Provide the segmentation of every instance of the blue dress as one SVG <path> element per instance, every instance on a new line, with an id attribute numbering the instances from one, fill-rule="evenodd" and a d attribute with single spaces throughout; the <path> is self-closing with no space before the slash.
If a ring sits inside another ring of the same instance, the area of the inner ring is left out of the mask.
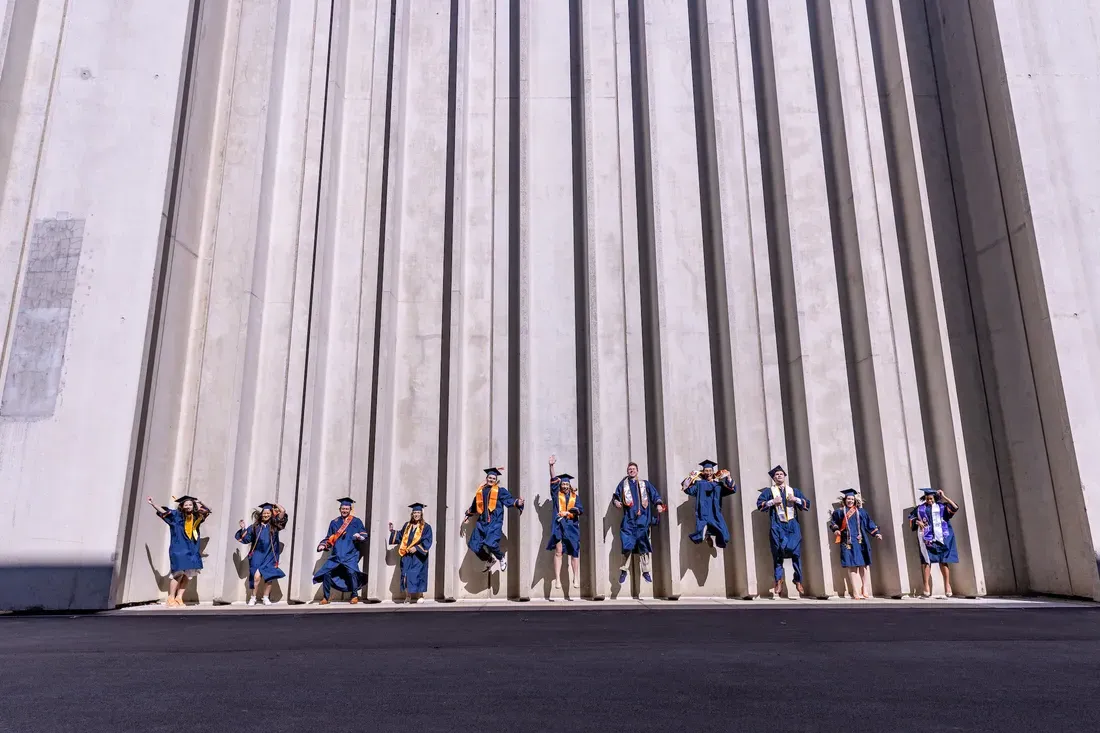
<path id="1" fill-rule="evenodd" d="M 199 527 L 205 519 L 208 513 L 197 512 L 193 514 L 192 537 L 188 536 L 186 530 L 186 516 L 181 510 L 169 510 L 157 513 L 170 528 L 170 544 L 169 548 L 170 572 L 174 574 L 190 570 L 201 570 L 203 566 L 200 550 L 200 536 Z"/>
<path id="2" fill-rule="evenodd" d="M 799 522 L 796 515 L 798 511 L 807 511 L 810 507 L 810 502 L 798 488 L 790 487 L 791 493 L 802 502 L 800 506 L 796 503 L 786 504 L 787 491 L 781 492 L 781 503 L 767 508 L 766 503 L 773 499 L 772 487 L 762 489 L 757 504 L 758 510 L 770 513 L 770 546 L 773 558 L 775 582 L 780 581 L 783 577 L 783 561 L 788 558 L 792 559 L 794 583 L 800 583 L 802 579 L 800 559 L 802 537 Z M 797 511 L 788 518 L 786 512 L 792 507 Z"/>
<path id="3" fill-rule="evenodd" d="M 841 566 L 847 568 L 869 567 L 872 563 L 871 538 L 878 535 L 879 529 L 864 508 L 858 508 L 845 523 L 846 508 L 842 507 L 832 511 L 828 525 L 831 532 L 841 532 L 840 542 Z"/>
<path id="4" fill-rule="evenodd" d="M 695 509 L 696 531 L 688 537 L 697 544 L 704 541 L 708 533 L 714 538 L 716 546 L 723 549 L 730 540 L 730 534 L 722 510 L 722 497 L 736 493 L 736 487 L 728 475 L 717 481 L 709 481 L 699 478 L 685 490 L 688 495 L 695 498 Z"/>
<path id="5" fill-rule="evenodd" d="M 616 489 L 614 496 L 623 506 L 623 515 L 620 528 L 620 536 L 623 554 L 647 555 L 652 553 L 650 534 L 650 526 L 659 524 L 660 514 L 657 509 L 658 505 L 663 505 L 663 500 L 653 484 L 643 479 L 641 488 L 637 479 L 624 478 Z M 645 491 L 648 505 L 643 508 L 641 491 Z"/>
<path id="6" fill-rule="evenodd" d="M 563 554 L 573 557 L 579 557 L 581 541 L 579 518 L 583 513 L 583 507 L 578 493 L 574 492 L 563 492 L 557 482 L 552 482 L 551 487 L 551 502 L 553 517 L 551 523 L 551 536 L 545 550 L 552 550 L 561 542 Z M 569 493 L 573 495 L 573 507 L 568 507 Z M 557 515 L 562 511 L 568 511 L 568 516 L 562 518 Z"/>
<path id="7" fill-rule="evenodd" d="M 327 599 L 331 587 L 346 593 L 356 593 L 366 583 L 366 575 L 359 570 L 361 554 L 358 544 L 352 539 L 354 535 L 367 533 L 363 522 L 357 517 L 352 516 L 343 532 L 329 548 L 330 554 L 327 560 L 315 574 L 313 578 L 313 583 L 323 583 Z M 330 522 L 326 538 L 321 542 L 326 542 L 344 526 L 344 517 L 338 517 Z"/>
<path id="8" fill-rule="evenodd" d="M 252 545 L 249 554 L 249 573 L 248 580 L 250 589 L 254 588 L 255 575 L 258 571 L 265 582 L 285 577 L 285 573 L 279 567 L 280 544 L 279 533 L 287 525 L 288 515 L 284 513 L 280 518 L 273 517 L 268 524 L 253 524 L 235 533 L 236 539 L 243 544 Z"/>
<path id="9" fill-rule="evenodd" d="M 957 563 L 959 559 L 954 531 L 950 524 L 950 520 L 958 511 L 939 501 L 933 506 L 938 507 L 938 511 L 924 504 L 919 505 L 909 514 L 910 528 L 918 534 L 922 565 Z M 922 531 L 917 522 L 918 518 L 927 524 Z"/>
<path id="10" fill-rule="evenodd" d="M 408 546 L 404 555 L 400 557 L 401 565 L 401 590 L 408 594 L 426 593 L 428 580 L 429 551 L 433 541 L 433 532 L 431 526 L 426 523 L 422 523 L 421 535 L 418 542 L 415 535 L 415 527 L 410 528 L 411 522 L 407 522 L 399 529 L 389 533 L 389 544 L 400 546 L 406 530 L 409 530 Z"/>
<path id="11" fill-rule="evenodd" d="M 499 487 L 496 506 L 490 508 L 490 486 L 484 485 L 478 491 L 482 498 L 483 506 L 482 512 L 478 512 L 476 494 L 467 513 L 471 516 L 476 516 L 476 522 L 468 540 L 468 548 L 483 560 L 488 560 L 491 555 L 500 560 L 504 555 L 500 548 L 503 528 L 504 508 L 514 506 L 522 513 L 522 507 L 516 504 L 516 500 L 505 487 Z"/>

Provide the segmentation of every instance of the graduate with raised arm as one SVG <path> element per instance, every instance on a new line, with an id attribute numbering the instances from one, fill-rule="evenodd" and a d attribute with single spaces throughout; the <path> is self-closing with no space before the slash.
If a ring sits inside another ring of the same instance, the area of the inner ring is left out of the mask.
<path id="1" fill-rule="evenodd" d="M 396 531 L 392 522 L 388 526 L 389 532 L 388 545 L 398 545 L 398 554 L 400 558 L 401 580 L 401 589 L 406 595 L 406 602 L 415 603 L 427 590 L 429 553 L 433 540 L 432 528 L 424 521 L 423 514 L 425 504 L 418 502 L 408 505 L 411 510 L 410 520 Z"/>
<path id="2" fill-rule="evenodd" d="M 701 470 L 694 470 L 682 483 L 683 491 L 695 499 L 695 517 L 696 531 L 688 537 L 697 545 L 704 541 L 712 547 L 724 548 L 731 538 L 722 510 L 722 498 L 736 493 L 737 489 L 728 470 L 716 471 L 718 463 L 707 459 L 700 463 Z"/>
<path id="3" fill-rule="evenodd" d="M 784 575 L 783 561 L 788 558 L 792 559 L 795 587 L 800 595 L 804 595 L 801 567 L 801 544 L 802 536 L 797 511 L 807 511 L 810 507 L 810 502 L 799 489 L 788 486 L 786 470 L 780 465 L 776 465 L 769 473 L 772 479 L 772 486 L 761 490 L 757 503 L 758 510 L 770 513 L 770 544 L 774 565 L 774 585 L 772 591 L 773 597 L 781 594 Z"/>
<path id="4" fill-rule="evenodd" d="M 244 520 L 240 520 L 239 529 L 235 534 L 236 541 L 251 546 L 248 554 L 249 562 L 249 589 L 253 592 L 246 605 L 256 606 L 257 596 L 261 596 L 263 605 L 271 605 L 270 594 L 273 581 L 285 577 L 285 573 L 279 568 L 280 547 L 279 532 L 285 528 L 289 518 L 283 507 L 275 503 L 264 503 L 253 514 L 254 522 L 246 527 Z"/>
<path id="5" fill-rule="evenodd" d="M 949 520 L 959 511 L 959 506 L 945 495 L 943 491 L 929 488 L 923 488 L 921 502 L 908 516 L 911 529 L 918 533 L 924 587 L 923 597 L 931 597 L 931 564 L 939 564 L 944 583 L 946 596 L 952 597 L 949 564 L 959 562 L 955 534 Z"/>
<path id="6" fill-rule="evenodd" d="M 554 552 L 554 576 L 552 584 L 554 589 L 560 588 L 560 578 L 563 554 L 569 556 L 572 573 L 572 587 L 579 588 L 580 525 L 579 520 L 584 511 L 576 488 L 573 484 L 574 477 L 566 473 L 555 475 L 556 455 L 549 458 L 550 487 L 550 498 L 555 512 L 551 524 L 551 536 L 546 549 Z"/>
<path id="7" fill-rule="evenodd" d="M 855 489 L 848 488 L 841 491 L 843 506 L 832 511 L 828 524 L 830 530 L 834 533 L 835 543 L 840 546 L 841 565 L 848 570 L 850 592 L 853 599 L 872 599 L 872 594 L 868 592 L 867 568 L 872 564 L 872 559 L 870 538 L 883 539 L 883 535 L 863 506 L 862 498 Z"/>
<path id="8" fill-rule="evenodd" d="M 486 477 L 484 482 L 479 486 L 463 521 L 472 517 L 476 518 L 475 524 L 468 541 L 468 546 L 486 565 L 484 572 L 490 573 L 507 570 L 507 560 L 500 548 L 503 529 L 504 511 L 505 507 L 515 507 L 521 514 L 524 507 L 524 500 L 512 496 L 506 488 L 499 485 L 499 480 L 503 469 L 493 467 L 484 469 Z"/>
<path id="9" fill-rule="evenodd" d="M 353 515 L 354 500 L 348 497 L 339 499 L 339 516 L 331 521 L 326 536 L 317 547 L 318 552 L 331 551 L 329 557 L 313 577 L 313 583 L 322 583 L 323 595 L 321 605 L 329 604 L 332 589 L 351 594 L 350 603 L 355 604 L 359 602 L 358 591 L 366 583 L 366 575 L 360 571 L 361 553 L 359 544 L 367 540 L 368 534 L 363 522 Z"/>
<path id="10" fill-rule="evenodd" d="M 627 475 L 621 480 L 614 493 L 613 502 L 616 507 L 623 510 L 620 533 L 623 556 L 619 579 L 620 586 L 626 583 L 632 555 L 638 555 L 643 578 L 647 583 L 652 583 L 651 566 L 652 547 L 650 533 L 651 526 L 659 524 L 660 517 L 666 510 L 666 506 L 654 485 L 640 476 L 638 464 L 632 461 L 627 465 Z"/>
<path id="11" fill-rule="evenodd" d="M 200 549 L 200 526 L 212 512 L 197 499 L 190 496 L 185 496 L 175 500 L 178 508 L 170 511 L 167 506 L 157 507 L 150 496 L 146 500 L 155 510 L 157 514 L 170 528 L 170 544 L 169 548 L 170 570 L 170 591 L 165 606 L 185 606 L 183 596 L 191 578 L 196 577 L 203 567 Z"/>

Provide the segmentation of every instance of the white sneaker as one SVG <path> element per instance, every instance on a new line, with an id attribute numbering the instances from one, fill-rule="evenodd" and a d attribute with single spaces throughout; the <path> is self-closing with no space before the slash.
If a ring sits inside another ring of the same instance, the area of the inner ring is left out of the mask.
<path id="1" fill-rule="evenodd" d="M 555 578 L 552 582 L 552 589 L 555 590 L 559 590 L 561 586 L 559 580 Z"/>
<path id="2" fill-rule="evenodd" d="M 269 598 L 265 596 L 262 600 L 263 605 L 265 606 L 269 606 L 273 605 Z"/>
<path id="3" fill-rule="evenodd" d="M 499 569 L 501 572 L 506 571 L 507 567 L 507 561 L 506 556 L 500 559 L 499 564 Z"/>
<path id="4" fill-rule="evenodd" d="M 247 602 L 247 606 L 255 606 L 256 604 L 256 600 L 255 596 L 249 598 Z"/>
<path id="5" fill-rule="evenodd" d="M 579 578 L 580 577 L 574 576 L 572 580 L 572 584 L 573 588 L 579 588 Z"/>

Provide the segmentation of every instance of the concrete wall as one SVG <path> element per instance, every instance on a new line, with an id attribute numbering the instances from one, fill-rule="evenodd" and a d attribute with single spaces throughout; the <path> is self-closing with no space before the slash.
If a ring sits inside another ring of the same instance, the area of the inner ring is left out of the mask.
<path id="1" fill-rule="evenodd" d="M 247 560 L 230 535 L 258 502 L 276 500 L 290 511 L 278 595 L 297 602 L 315 599 L 316 544 L 346 493 L 371 530 L 368 597 L 399 597 L 395 553 L 384 546 L 386 523 L 404 521 L 407 503 L 423 500 L 436 533 L 429 597 L 538 599 L 550 594 L 546 457 L 577 476 L 586 508 L 580 596 L 755 597 L 771 584 L 766 518 L 751 510 L 769 467 L 782 462 L 815 505 L 803 518 L 806 591 L 822 598 L 847 591 L 824 521 L 842 487 L 859 486 L 885 534 L 871 575 L 880 596 L 920 590 L 918 550 L 903 521 L 920 486 L 940 486 L 961 505 L 955 591 L 973 595 L 1042 592 L 1100 598 L 1096 402 L 1091 380 L 1100 352 L 1088 285 L 1100 266 L 1092 237 L 1095 121 L 1085 101 L 1096 96 L 1094 8 L 1082 0 L 1043 14 L 1024 0 L 378 0 L 198 0 L 166 8 L 139 0 L 0 2 L 0 299 L 8 304 L 0 374 L 0 503 L 0 607 L 95 608 L 157 599 L 166 591 L 167 532 L 143 501 L 194 493 L 213 508 L 195 600 L 243 600 Z M 630 459 L 664 492 L 671 510 L 658 530 L 654 585 L 618 587 L 618 516 L 609 498 Z M 466 551 L 462 517 L 485 466 L 506 465 L 505 484 L 529 504 L 506 524 L 509 571 L 489 580 Z M 705 457 L 729 467 L 743 489 L 726 507 L 734 542 L 719 553 L 691 544 L 692 507 L 678 484 Z"/>

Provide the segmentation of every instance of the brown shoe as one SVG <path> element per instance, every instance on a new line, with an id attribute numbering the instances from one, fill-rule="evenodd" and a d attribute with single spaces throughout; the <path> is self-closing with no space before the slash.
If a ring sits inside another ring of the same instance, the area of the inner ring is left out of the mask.
<path id="1" fill-rule="evenodd" d="M 326 605 L 330 604 L 330 600 L 326 598 L 321 600 L 319 605 Z"/>
<path id="2" fill-rule="evenodd" d="M 361 601 L 360 600 L 358 596 L 352 596 L 350 600 L 351 605 L 352 604 L 357 604 Z"/>

